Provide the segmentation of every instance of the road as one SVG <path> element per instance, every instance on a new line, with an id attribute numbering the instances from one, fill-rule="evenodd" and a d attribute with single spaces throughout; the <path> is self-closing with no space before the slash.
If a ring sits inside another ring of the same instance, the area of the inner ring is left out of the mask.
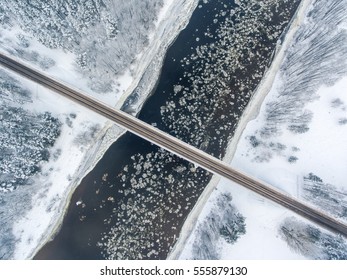
<path id="1" fill-rule="evenodd" d="M 232 168 L 225 163 L 194 147 L 189 145 L 178 139 L 128 114 L 113 108 L 95 99 L 80 91 L 62 83 L 50 77 L 46 76 L 46 74 L 32 68 L 4 54 L 0 53 L 0 64 L 29 79 L 68 98 L 73 101 L 103 116 L 135 134 L 199 166 L 215 174 L 217 174 L 237 183 L 258 194 L 277 203 L 290 210 L 329 230 L 343 235 L 347 238 L 347 225 L 320 211 L 311 207 L 296 199 L 286 194 L 279 191 L 267 184 L 238 171 Z"/>

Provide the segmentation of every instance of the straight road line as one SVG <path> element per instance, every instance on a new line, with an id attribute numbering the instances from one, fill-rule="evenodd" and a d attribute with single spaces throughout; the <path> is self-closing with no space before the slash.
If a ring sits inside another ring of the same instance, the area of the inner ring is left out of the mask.
<path id="1" fill-rule="evenodd" d="M 279 191 L 267 184 L 234 169 L 222 161 L 166 133 L 128 114 L 113 108 L 93 98 L 82 92 L 45 75 L 45 74 L 26 65 L 4 54 L 0 53 L 0 63 L 4 66 L 25 77 L 45 87 L 58 93 L 83 106 L 105 117 L 135 134 L 205 169 L 233 181 L 262 196 L 273 201 L 294 212 L 329 230 L 343 235 L 347 238 L 347 225 L 324 213 L 286 194 Z"/>

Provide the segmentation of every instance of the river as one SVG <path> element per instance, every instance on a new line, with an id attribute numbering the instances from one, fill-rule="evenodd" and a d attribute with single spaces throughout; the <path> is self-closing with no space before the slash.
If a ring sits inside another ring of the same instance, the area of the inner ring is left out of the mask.
<path id="1" fill-rule="evenodd" d="M 202 0 L 193 14 L 188 26 L 182 31 L 167 53 L 161 75 L 156 88 L 147 100 L 138 116 L 142 120 L 155 126 L 219 158 L 223 158 L 226 149 L 241 116 L 270 61 L 278 39 L 298 6 L 299 1 L 271 0 L 263 1 L 261 6 L 257 1 Z M 83 180 L 73 195 L 66 215 L 60 230 L 51 242 L 47 243 L 36 255 L 37 259 L 165 259 L 175 243 L 185 220 L 211 178 L 211 174 L 127 132 L 111 146 L 96 166 Z"/>

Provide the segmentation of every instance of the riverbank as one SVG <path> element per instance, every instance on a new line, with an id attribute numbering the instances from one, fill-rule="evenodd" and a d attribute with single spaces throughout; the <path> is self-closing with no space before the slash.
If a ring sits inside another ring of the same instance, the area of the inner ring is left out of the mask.
<path id="1" fill-rule="evenodd" d="M 64 186 L 62 192 L 61 181 L 56 181 L 52 182 L 53 186 L 50 187 L 48 200 L 56 197 L 57 201 L 54 204 L 54 213 L 46 214 L 45 218 L 41 220 L 42 212 L 45 208 L 44 205 L 49 203 L 49 201 L 45 202 L 43 197 L 40 202 L 34 202 L 33 209 L 28 212 L 24 217 L 16 222 L 14 231 L 20 240 L 16 245 L 15 259 L 33 258 L 38 250 L 47 242 L 52 239 L 59 229 L 62 222 L 71 197 L 75 189 L 84 177 L 97 163 L 111 144 L 119 138 L 125 131 L 108 122 L 101 128 L 99 128 L 93 139 L 93 144 L 88 143 L 89 147 L 83 149 L 77 158 L 72 160 L 80 162 L 74 171 L 69 169 L 71 164 L 52 167 L 57 173 L 51 178 L 64 178 L 63 183 L 68 176 L 68 185 Z M 159 14 L 155 32 L 150 38 L 150 42 L 149 47 L 140 54 L 137 60 L 129 71 L 133 70 L 133 80 L 129 86 L 124 86 L 125 90 L 115 106 L 117 108 L 121 107 L 124 102 L 140 84 L 144 75 L 150 76 L 154 82 L 159 74 L 166 50 L 180 31 L 187 23 L 191 14 L 195 8 L 197 1 L 183 0 L 178 3 L 171 3 L 171 1 L 166 1 L 161 13 Z M 156 83 L 152 83 L 146 87 L 141 87 L 141 100 L 135 105 L 139 111 L 143 102 Z M 121 80 L 123 79 L 125 85 L 129 83 L 129 75 L 125 75 Z M 78 108 L 85 113 L 86 119 L 90 119 L 90 114 L 88 111 Z M 64 141 L 59 141 L 61 147 L 64 147 Z M 43 184 L 42 179 L 37 178 L 37 181 Z M 68 157 L 64 157 L 67 161 L 71 161 Z M 52 193 L 58 188 L 56 194 Z M 35 236 L 34 241 L 30 236 Z M 30 224 L 30 220 L 35 222 Z M 32 240 L 29 244 L 27 240 Z M 65 133 L 60 139 L 64 138 Z"/>
<path id="2" fill-rule="evenodd" d="M 223 159 L 223 161 L 230 163 L 232 160 L 236 151 L 238 142 L 247 124 L 258 115 L 261 106 L 265 98 L 269 92 L 273 84 L 277 72 L 278 72 L 280 65 L 283 60 L 286 49 L 291 43 L 295 33 L 304 19 L 304 15 L 312 0 L 307 1 L 303 0 L 297 10 L 291 22 L 284 40 L 282 44 L 278 43 L 272 62 L 269 68 L 265 73 L 263 78 L 254 93 L 243 114 L 238 124 L 237 128 L 233 137 L 227 148 L 226 154 Z M 174 248 L 168 257 L 168 259 L 178 259 L 180 256 L 197 223 L 198 219 L 202 212 L 211 195 L 215 190 L 221 178 L 218 176 L 214 175 L 210 182 L 207 186 L 187 218 L 181 231 L 180 236 Z"/>

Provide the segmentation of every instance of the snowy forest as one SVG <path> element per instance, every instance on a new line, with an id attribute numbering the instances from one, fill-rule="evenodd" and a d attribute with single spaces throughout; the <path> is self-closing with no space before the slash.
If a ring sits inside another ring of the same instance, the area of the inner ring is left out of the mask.
<path id="1" fill-rule="evenodd" d="M 284 128 L 294 134 L 301 134 L 309 131 L 309 124 L 312 118 L 312 112 L 304 107 L 318 98 L 317 89 L 324 85 L 332 85 L 347 73 L 347 62 L 339 58 L 347 56 L 347 32 L 344 30 L 334 28 L 347 19 L 343 1 L 329 1 L 329 3 L 322 1 L 318 1 L 308 17 L 311 19 L 303 24 L 293 40 L 292 47 L 288 51 L 280 70 L 281 76 L 280 75 L 281 84 L 277 94 L 276 99 L 266 104 L 266 112 L 263 126 L 257 134 L 250 137 L 249 139 L 253 147 L 258 146 L 258 151 L 255 160 L 260 161 L 267 161 L 272 158 L 274 153 L 270 151 L 273 146 L 270 141 L 277 136 L 284 133 Z M 317 28 L 318 23 L 323 28 Z M 281 150 L 287 149 L 284 145 Z M 339 125 L 344 125 L 340 121 Z"/>
<path id="2" fill-rule="evenodd" d="M 341 236 L 337 236 L 324 232 L 316 227 L 301 221 L 293 217 L 284 220 L 279 229 L 280 236 L 287 242 L 291 249 L 309 258 L 314 259 L 337 260 L 343 260 L 347 259 L 347 244 L 345 239 Z"/>
<path id="3" fill-rule="evenodd" d="M 49 112 L 36 112 L 25 108 L 26 105 L 31 104 L 33 100 L 31 92 L 15 78 L 10 74 L 0 68 L 0 176 L 0 219 L 1 223 L 0 232 L 0 259 L 7 259 L 11 257 L 17 240 L 12 231 L 13 223 L 31 206 L 31 197 L 33 189 L 37 188 L 34 183 L 35 175 L 39 173 L 43 162 L 47 162 L 51 157 L 51 148 L 60 134 L 62 123 L 54 116 Z"/>
<path id="4" fill-rule="evenodd" d="M 0 24 L 4 27 L 9 29 L 17 25 L 27 33 L 20 35 L 18 45 L 6 48 L 11 54 L 33 62 L 33 54 L 39 61 L 39 66 L 48 67 L 55 62 L 48 58 L 42 58 L 38 54 L 26 51 L 30 46 L 30 37 L 33 37 L 45 46 L 52 49 L 60 49 L 75 54 L 75 64 L 76 70 L 81 72 L 89 81 L 90 88 L 95 92 L 101 93 L 110 92 L 115 85 L 112 80 L 123 73 L 148 43 L 150 31 L 154 28 L 154 24 L 159 10 L 163 4 L 163 0 L 130 1 L 92 0 L 83 1 L 79 0 L 32 1 L 10 0 L 0 1 Z"/>
<path id="5" fill-rule="evenodd" d="M 312 204 L 318 206 L 338 218 L 342 219 L 347 220 L 347 194 L 342 188 L 340 189 L 333 185 L 326 183 L 320 178 L 313 173 L 309 173 L 308 175 L 303 178 L 302 196 L 308 201 Z"/>
<path id="6" fill-rule="evenodd" d="M 196 235 L 193 242 L 191 259 L 210 260 L 221 259 L 221 251 L 220 249 L 223 245 L 223 241 L 233 245 L 240 237 L 246 233 L 246 229 L 245 218 L 237 210 L 232 203 L 232 196 L 228 193 L 222 193 L 216 200 L 216 202 L 212 210 L 199 225 L 196 230 Z"/>
<path id="7" fill-rule="evenodd" d="M 32 101 L 30 92 L 26 89 L 15 79 L 2 70 L 0 70 L 0 88 L 1 94 L 0 107 L 0 191 L 4 192 L 13 190 L 21 185 L 28 184 L 31 177 L 40 171 L 40 163 L 43 161 L 48 161 L 50 157 L 50 153 L 49 148 L 53 146 L 55 139 L 59 136 L 61 124 L 59 120 L 51 115 L 49 112 L 39 113 L 32 112 L 22 108 L 21 105 Z"/>

